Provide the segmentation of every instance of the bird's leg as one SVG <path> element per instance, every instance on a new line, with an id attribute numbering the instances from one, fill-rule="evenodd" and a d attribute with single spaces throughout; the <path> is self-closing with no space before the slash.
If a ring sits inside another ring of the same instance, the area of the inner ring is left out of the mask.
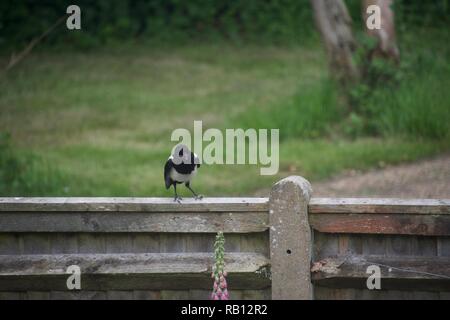
<path id="1" fill-rule="evenodd" d="M 175 194 L 174 201 L 175 202 L 181 203 L 182 198 L 178 196 L 176 189 L 176 183 L 174 183 L 173 186 L 174 186 L 174 190 Z"/>
<path id="2" fill-rule="evenodd" d="M 190 186 L 190 183 L 188 182 L 185 184 L 188 189 L 192 192 L 196 200 L 200 200 L 204 197 L 202 195 L 198 195 Z"/>

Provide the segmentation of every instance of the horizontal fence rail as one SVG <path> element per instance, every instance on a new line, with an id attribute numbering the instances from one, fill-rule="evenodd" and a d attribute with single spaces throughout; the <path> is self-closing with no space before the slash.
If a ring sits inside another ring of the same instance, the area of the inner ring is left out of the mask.
<path id="1" fill-rule="evenodd" d="M 187 200 L 181 205 L 166 198 L 0 198 L 0 232 L 183 232 L 203 232 L 207 233 L 222 231 L 228 233 L 261 232 L 269 228 L 268 210 L 269 198 L 207 198 L 202 201 Z M 450 200 L 425 199 L 421 200 L 350 198 L 312 198 L 308 206 L 309 220 L 312 227 L 320 232 L 339 233 L 394 234 L 427 235 L 450 235 Z"/>
<path id="2" fill-rule="evenodd" d="M 0 232 L 180 232 L 215 232 L 222 231 L 227 233 L 256 232 L 267 230 L 269 226 L 268 211 L 269 198 L 207 198 L 202 201 L 188 200 L 181 205 L 166 198 L 0 198 Z M 353 198 L 312 198 L 308 206 L 309 220 L 312 227 L 320 232 L 341 233 L 363 233 L 429 235 L 450 235 L 450 200 L 424 199 L 420 200 Z"/>
<path id="3" fill-rule="evenodd" d="M 325 266 L 321 268 L 321 272 L 313 273 L 312 278 L 313 283 L 319 284 L 323 286 L 347 288 L 366 288 L 367 272 L 367 267 L 373 265 L 381 266 L 381 274 L 384 289 L 405 290 L 413 288 L 417 290 L 432 291 L 450 290 L 450 257 L 391 257 L 371 255 L 365 256 L 356 256 L 328 258 L 321 262 Z"/>
<path id="4" fill-rule="evenodd" d="M 310 223 L 314 229 L 322 232 L 337 233 L 393 234 L 414 235 L 430 235 L 443 236 L 450 235 L 450 200 L 420 199 L 421 200 L 413 199 L 409 200 L 399 199 L 342 198 L 344 199 L 328 198 L 313 198 L 309 205 L 309 211 Z"/>
<path id="5" fill-rule="evenodd" d="M 228 233 L 260 232 L 268 229 L 268 206 L 267 199 L 261 198 L 208 198 L 201 201 L 191 200 L 185 200 L 181 205 L 166 198 L 28 198 L 0 199 L 0 232 L 169 232 L 192 233 L 209 233 L 221 231 Z"/>
<path id="6" fill-rule="evenodd" d="M 268 205 L 268 198 L 206 198 L 201 200 L 184 199 L 182 203 L 174 202 L 172 198 L 142 198 L 120 197 L 111 198 L 97 197 L 58 197 L 50 198 L 34 197 L 24 198 L 20 197 L 10 198 L 0 198 L 0 211 L 72 211 L 85 212 L 89 211 L 140 212 L 202 212 L 253 211 L 267 211 Z"/>
<path id="7" fill-rule="evenodd" d="M 164 288 L 166 290 L 180 290 L 193 288 L 200 289 L 211 289 L 211 267 L 213 263 L 212 254 L 204 253 L 145 253 L 143 254 L 117 254 L 25 255 L 7 256 L 3 258 L 0 267 L 0 289 L 18 291 L 22 290 L 45 291 L 66 289 L 67 269 L 70 265 L 78 265 L 83 271 L 83 290 L 156 290 Z M 234 289 L 262 289 L 270 286 L 270 281 L 265 277 L 259 276 L 269 264 L 267 258 L 262 255 L 246 253 L 229 253 L 225 259 L 227 270 L 233 275 Z"/>
<path id="8" fill-rule="evenodd" d="M 438 292 L 447 298 L 443 292 L 450 292 L 450 199 L 311 198 L 311 186 L 302 177 L 290 177 L 276 183 L 269 198 L 205 198 L 201 200 L 186 199 L 181 204 L 167 198 L 83 198 L 77 197 L 61 198 L 0 198 L 0 297 L 16 297 L 15 293 L 31 297 L 37 292 L 37 297 L 59 297 L 45 292 L 66 292 L 67 267 L 74 264 L 82 268 L 84 294 L 70 294 L 72 298 L 115 297 L 115 293 L 138 291 L 155 298 L 190 298 L 189 292 L 196 292 L 194 298 L 206 299 L 211 286 L 212 246 L 216 232 L 223 231 L 226 237 L 226 268 L 229 273 L 229 285 L 235 292 L 235 297 L 258 299 L 268 298 L 281 299 L 343 298 L 356 295 L 352 290 L 366 290 L 367 267 L 372 264 L 381 266 L 384 290 L 417 290 Z"/>

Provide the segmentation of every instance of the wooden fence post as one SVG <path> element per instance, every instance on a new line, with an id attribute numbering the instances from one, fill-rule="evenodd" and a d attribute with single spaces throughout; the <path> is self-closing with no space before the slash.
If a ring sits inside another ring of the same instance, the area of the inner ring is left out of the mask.
<path id="1" fill-rule="evenodd" d="M 300 176 L 292 176 L 284 179 L 275 184 L 271 190 L 269 202 L 270 240 L 270 251 L 272 282 L 272 299 L 300 299 L 307 300 L 312 299 L 312 288 L 310 272 L 311 254 L 311 231 L 308 220 L 308 205 L 312 191 L 310 183 Z"/>

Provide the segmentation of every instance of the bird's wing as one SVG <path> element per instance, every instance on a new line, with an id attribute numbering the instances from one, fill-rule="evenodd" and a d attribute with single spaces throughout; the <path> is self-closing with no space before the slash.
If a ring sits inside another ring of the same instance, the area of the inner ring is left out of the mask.
<path id="1" fill-rule="evenodd" d="M 166 189 L 167 189 L 171 186 L 172 182 L 171 178 L 170 177 L 170 172 L 173 167 L 173 163 L 171 159 L 169 158 L 166 163 L 164 169 L 164 177 Z"/>
<path id="2" fill-rule="evenodd" d="M 199 168 L 200 166 L 200 161 L 197 155 L 198 154 L 192 153 L 192 160 L 195 165 Z"/>

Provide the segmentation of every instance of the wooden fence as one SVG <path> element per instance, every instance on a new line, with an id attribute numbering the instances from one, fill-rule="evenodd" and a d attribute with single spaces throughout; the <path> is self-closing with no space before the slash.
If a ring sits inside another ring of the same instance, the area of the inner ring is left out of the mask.
<path id="1" fill-rule="evenodd" d="M 228 282 L 232 299 L 413 299 L 417 298 L 450 299 L 450 200 L 430 200 L 310 198 L 311 185 L 301 177 L 289 177 L 275 184 L 269 198 L 206 198 L 200 201 L 188 200 L 178 204 L 167 198 L 0 198 L 0 299 L 208 299 L 212 285 L 211 273 L 213 245 L 216 232 L 224 231 L 226 240 L 226 268 L 229 273 Z M 66 283 L 69 274 L 65 273 L 71 264 L 81 268 L 81 290 L 68 290 Z M 366 285 L 369 265 L 378 265 L 381 271 L 381 290 L 369 290 Z"/>

